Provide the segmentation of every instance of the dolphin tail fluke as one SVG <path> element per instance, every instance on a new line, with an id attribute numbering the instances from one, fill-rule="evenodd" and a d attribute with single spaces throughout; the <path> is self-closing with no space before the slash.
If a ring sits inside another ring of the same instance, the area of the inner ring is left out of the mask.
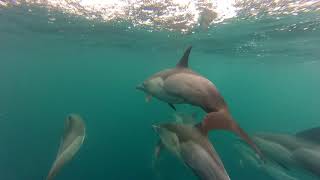
<path id="1" fill-rule="evenodd" d="M 250 145 L 257 154 L 261 157 L 262 157 L 262 153 L 256 145 L 251 139 L 248 135 L 233 119 L 229 114 L 227 111 L 217 111 L 219 112 L 214 112 L 208 113 L 201 123 L 200 124 L 200 130 L 205 134 L 209 134 L 207 133 L 211 130 L 226 130 L 234 132 L 236 134 L 242 138 L 246 143 Z"/>

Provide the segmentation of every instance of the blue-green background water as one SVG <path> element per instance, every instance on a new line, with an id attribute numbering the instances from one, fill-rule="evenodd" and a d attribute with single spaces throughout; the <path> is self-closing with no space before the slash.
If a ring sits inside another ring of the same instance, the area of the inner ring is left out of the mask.
<path id="1" fill-rule="evenodd" d="M 234 19 L 225 24 L 219 24 L 207 32 L 199 32 L 187 35 L 163 31 L 151 33 L 140 29 L 128 30 L 122 26 L 90 21 L 75 17 L 65 17 L 57 12 L 55 23 L 48 23 L 44 8 L 34 8 L 31 14 L 23 7 L 0 9 L 0 170 L 0 180 L 33 180 L 45 178 L 56 154 L 66 115 L 72 112 L 82 114 L 87 126 L 87 137 L 82 148 L 72 161 L 58 174 L 57 179 L 114 179 L 196 179 L 190 170 L 168 153 L 161 157 L 156 172 L 152 168 L 152 152 L 158 138 L 151 129 L 152 123 L 169 120 L 173 110 L 164 103 L 154 99 L 149 103 L 145 103 L 143 94 L 135 90 L 135 86 L 147 77 L 157 71 L 174 66 L 186 47 L 191 44 L 193 48 L 190 58 L 190 67 L 213 81 L 227 101 L 233 115 L 244 129 L 250 133 L 265 131 L 284 132 L 292 133 L 307 128 L 319 126 L 320 88 L 320 54 L 319 50 L 320 38 L 319 14 L 313 13 L 283 17 L 279 20 L 269 17 L 242 20 Z M 269 179 L 269 177 L 253 169 L 241 168 L 239 164 L 239 156 L 233 146 L 235 139 L 230 133 L 213 132 L 211 138 L 225 165 L 231 179 Z M 202 115 L 200 109 L 186 105 L 178 105 L 177 110 L 189 112 L 196 111 Z M 290 28 L 293 23 L 297 23 L 296 28 Z"/>

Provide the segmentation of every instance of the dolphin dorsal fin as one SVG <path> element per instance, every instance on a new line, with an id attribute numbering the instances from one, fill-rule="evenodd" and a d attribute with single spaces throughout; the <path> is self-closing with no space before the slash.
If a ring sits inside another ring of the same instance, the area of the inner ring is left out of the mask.
<path id="1" fill-rule="evenodd" d="M 184 54 L 177 64 L 176 67 L 179 68 L 188 68 L 188 62 L 190 51 L 191 53 L 192 46 L 190 46 L 185 50 Z"/>

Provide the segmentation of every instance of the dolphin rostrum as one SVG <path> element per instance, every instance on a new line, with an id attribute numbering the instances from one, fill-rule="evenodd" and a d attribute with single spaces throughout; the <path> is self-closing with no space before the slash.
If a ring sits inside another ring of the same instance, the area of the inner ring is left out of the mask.
<path id="1" fill-rule="evenodd" d="M 192 46 L 190 46 L 185 52 L 183 56 L 178 63 L 175 68 L 170 69 L 166 69 L 155 74 L 136 87 L 137 89 L 141 90 L 147 94 L 147 100 L 149 101 L 152 96 L 158 98 L 158 99 L 167 103 L 175 110 L 174 104 L 190 104 L 201 108 L 208 113 L 203 122 L 199 126 L 206 135 L 210 129 L 222 129 L 232 131 L 239 135 L 260 155 L 260 151 L 246 133 L 233 119 L 224 100 L 213 83 L 204 77 L 193 71 L 188 66 L 188 61 Z"/>
<path id="2" fill-rule="evenodd" d="M 164 147 L 185 163 L 188 167 L 192 169 L 195 174 L 202 180 L 228 180 L 230 179 L 219 156 L 210 142 L 207 135 L 203 133 L 203 129 L 200 128 L 191 123 L 171 122 L 169 123 L 164 123 L 153 125 L 153 130 L 160 136 L 160 140 L 155 150 L 155 155 L 159 154 L 162 147 Z"/>
<path id="3" fill-rule="evenodd" d="M 52 180 L 63 166 L 66 163 L 72 159 L 72 158 L 77 152 L 80 148 L 83 143 L 85 136 L 85 125 L 82 119 L 79 115 L 75 114 L 72 114 L 68 115 L 65 121 L 64 132 L 62 137 L 57 155 L 55 160 L 47 177 L 47 180 Z"/>

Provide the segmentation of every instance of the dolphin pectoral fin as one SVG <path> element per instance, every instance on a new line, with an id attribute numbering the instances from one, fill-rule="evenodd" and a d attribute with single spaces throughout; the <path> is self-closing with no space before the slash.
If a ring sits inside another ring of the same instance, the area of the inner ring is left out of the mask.
<path id="1" fill-rule="evenodd" d="M 184 54 L 180 60 L 177 64 L 176 67 L 179 68 L 188 68 L 188 62 L 190 51 L 191 53 L 192 46 L 189 46 L 184 53 Z"/>
<path id="2" fill-rule="evenodd" d="M 320 143 L 320 127 L 315 127 L 317 128 L 313 128 L 309 129 L 296 133 L 296 136 L 302 138 L 316 143 Z"/>
<path id="3" fill-rule="evenodd" d="M 242 138 L 246 143 L 250 145 L 253 150 L 258 154 L 260 158 L 262 158 L 262 154 L 260 150 L 247 134 L 233 119 L 229 114 L 228 112 L 224 111 L 217 111 L 219 112 L 214 112 L 208 113 L 201 123 L 199 124 L 201 125 L 197 125 L 201 131 L 205 134 L 207 134 L 211 130 L 226 130 L 234 132 L 236 134 Z"/>
<path id="4" fill-rule="evenodd" d="M 151 95 L 146 95 L 145 100 L 148 104 L 151 100 L 152 98 L 152 96 Z"/>
<path id="5" fill-rule="evenodd" d="M 176 109 L 174 105 L 170 103 L 168 103 L 169 106 L 176 111 Z"/>
<path id="6" fill-rule="evenodd" d="M 159 140 L 156 145 L 154 151 L 152 165 L 153 169 L 155 169 L 156 165 L 157 162 L 160 156 L 164 146 L 161 140 Z"/>
<path id="7" fill-rule="evenodd" d="M 157 160 L 159 158 L 162 151 L 164 145 L 163 144 L 161 140 L 160 139 L 157 143 L 157 144 L 154 150 L 154 158 Z"/>

